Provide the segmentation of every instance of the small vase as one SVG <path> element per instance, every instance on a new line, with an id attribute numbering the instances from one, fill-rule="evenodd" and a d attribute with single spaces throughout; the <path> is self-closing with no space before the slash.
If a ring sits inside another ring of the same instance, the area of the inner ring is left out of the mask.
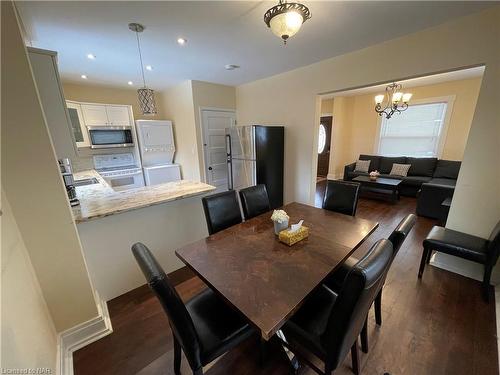
<path id="1" fill-rule="evenodd" d="M 274 230 L 276 235 L 278 235 L 280 231 L 284 230 L 288 228 L 288 220 L 287 220 L 282 223 L 280 223 L 276 221 L 274 223 Z"/>
<path id="2" fill-rule="evenodd" d="M 375 181 L 376 181 L 378 176 L 369 176 L 370 180 Z"/>

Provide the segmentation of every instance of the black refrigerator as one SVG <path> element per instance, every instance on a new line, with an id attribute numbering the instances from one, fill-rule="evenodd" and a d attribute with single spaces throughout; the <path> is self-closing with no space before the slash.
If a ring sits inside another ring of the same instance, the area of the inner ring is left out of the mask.
<path id="1" fill-rule="evenodd" d="M 267 190 L 270 202 L 271 208 L 281 207 L 283 203 L 284 157 L 284 126 L 271 126 L 252 125 L 248 126 L 239 126 L 226 128 L 226 145 L 228 169 L 228 190 L 238 190 L 258 184 L 264 184 Z"/>

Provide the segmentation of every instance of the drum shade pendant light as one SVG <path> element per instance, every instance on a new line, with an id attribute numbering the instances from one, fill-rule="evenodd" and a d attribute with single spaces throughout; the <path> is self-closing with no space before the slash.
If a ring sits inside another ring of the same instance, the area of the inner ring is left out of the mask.
<path id="1" fill-rule="evenodd" d="M 285 0 L 279 0 L 278 4 L 267 11 L 264 16 L 264 21 L 274 34 L 282 39 L 285 45 L 287 40 L 298 32 L 304 22 L 311 18 L 311 14 L 309 10 L 305 5 L 298 3 L 289 3 Z"/>
<path id="2" fill-rule="evenodd" d="M 139 33 L 143 32 L 145 28 L 143 25 L 136 23 L 130 23 L 128 26 L 130 30 L 136 33 L 138 50 L 140 61 L 141 70 L 143 82 L 143 87 L 137 90 L 138 94 L 138 98 L 140 107 L 143 115 L 152 115 L 157 114 L 157 112 L 154 95 L 154 90 L 147 88 L 145 80 L 144 68 L 140 46 Z"/>

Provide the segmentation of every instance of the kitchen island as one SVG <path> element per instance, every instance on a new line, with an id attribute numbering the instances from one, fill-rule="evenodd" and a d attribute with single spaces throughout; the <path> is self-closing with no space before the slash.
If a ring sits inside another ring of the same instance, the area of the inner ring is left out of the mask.
<path id="1" fill-rule="evenodd" d="M 76 187 L 76 192 L 81 205 L 73 208 L 73 215 L 79 234 L 85 258 L 93 286 L 103 300 L 107 301 L 144 284 L 145 280 L 131 252 L 131 246 L 137 242 L 142 242 L 151 249 L 167 273 L 177 270 L 183 266 L 174 253 L 175 249 L 194 241 L 205 238 L 208 234 L 201 201 L 201 196 L 213 191 L 215 187 L 199 182 L 184 180 L 120 191 L 116 191 L 94 170 L 75 173 L 75 181 L 95 178 L 97 183 Z"/>

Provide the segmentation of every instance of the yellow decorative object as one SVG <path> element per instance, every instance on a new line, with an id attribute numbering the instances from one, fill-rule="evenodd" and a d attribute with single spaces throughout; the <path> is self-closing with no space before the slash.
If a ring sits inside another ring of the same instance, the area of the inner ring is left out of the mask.
<path id="1" fill-rule="evenodd" d="M 298 230 L 294 232 L 290 232 L 289 229 L 282 230 L 279 234 L 279 240 L 289 246 L 291 246 L 296 243 L 308 237 L 309 235 L 309 228 L 304 226 L 301 226 Z"/>

